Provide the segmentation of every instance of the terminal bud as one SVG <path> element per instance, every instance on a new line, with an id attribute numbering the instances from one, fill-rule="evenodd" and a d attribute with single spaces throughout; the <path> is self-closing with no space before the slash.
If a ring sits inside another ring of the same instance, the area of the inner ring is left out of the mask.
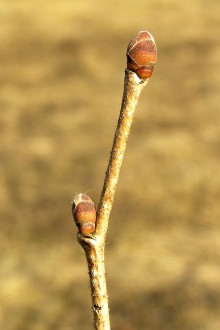
<path id="1" fill-rule="evenodd" d="M 157 59 L 157 50 L 155 42 L 153 36 L 149 32 L 145 31 L 141 31 L 132 38 L 128 45 L 127 51 L 126 56 L 127 54 L 127 69 L 136 73 L 140 79 L 145 79 L 150 78 L 153 72 Z"/>

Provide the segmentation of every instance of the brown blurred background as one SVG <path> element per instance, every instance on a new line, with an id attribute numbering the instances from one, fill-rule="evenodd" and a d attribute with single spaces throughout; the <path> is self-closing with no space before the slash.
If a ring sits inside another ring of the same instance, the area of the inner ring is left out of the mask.
<path id="1" fill-rule="evenodd" d="M 106 257 L 112 326 L 116 330 L 215 330 L 220 329 L 220 171 L 219 167 L 220 153 L 219 71 L 220 57 L 219 33 L 220 29 L 220 0 L 173 1 L 116 0 L 105 2 L 95 0 L 69 1 L 22 0 L 18 1 L 0 0 L 0 197 L 1 201 L 0 244 L 1 263 L 0 278 L 0 329 L 5 330 L 88 330 L 93 328 L 88 276 L 84 254 L 76 239 L 76 229 L 72 221 L 70 202 L 76 193 L 89 191 L 90 197 L 98 204 L 121 101 L 125 63 L 125 52 L 129 39 L 140 30 L 148 29 L 154 36 L 158 47 L 158 63 L 149 84 L 143 93 L 137 110 L 122 170 L 111 219 L 106 250 Z"/>

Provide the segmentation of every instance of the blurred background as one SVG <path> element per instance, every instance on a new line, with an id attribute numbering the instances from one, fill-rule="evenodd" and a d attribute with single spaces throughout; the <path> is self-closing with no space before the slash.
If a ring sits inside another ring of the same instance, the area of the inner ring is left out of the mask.
<path id="1" fill-rule="evenodd" d="M 219 89 L 220 83 L 219 0 L 204 1 L 144 0 L 131 1 L 113 0 L 104 3 L 96 0 L 64 1 L 23 0 L 17 1 L 1 0 L 0 7 L 0 194 L 1 203 L 0 220 L 0 330 L 49 330 L 92 329 L 92 318 L 88 273 L 84 254 L 76 239 L 76 229 L 71 216 L 71 201 L 76 193 L 89 191 L 89 196 L 98 203 L 119 112 L 122 95 L 126 48 L 130 38 L 140 30 L 149 30 L 155 38 L 158 48 L 158 63 L 148 86 L 141 95 L 126 153 L 110 223 L 106 249 L 107 274 L 112 328 L 119 330 L 215 330 L 220 329 L 220 167 Z"/>

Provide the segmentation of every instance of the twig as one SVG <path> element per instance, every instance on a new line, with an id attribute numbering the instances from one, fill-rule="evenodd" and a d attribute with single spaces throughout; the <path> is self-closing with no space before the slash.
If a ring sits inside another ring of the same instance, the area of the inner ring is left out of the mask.
<path id="1" fill-rule="evenodd" d="M 96 234 L 104 237 L 105 238 L 108 226 L 109 218 L 112 207 L 114 197 L 122 164 L 129 134 L 133 119 L 136 106 L 141 92 L 146 85 L 150 79 L 143 80 L 138 77 L 135 73 L 126 69 L 125 73 L 124 86 L 124 92 L 122 102 L 121 109 L 115 136 L 112 149 L 106 174 L 103 188 L 101 198 L 97 212 L 96 230 Z"/>
<path id="2" fill-rule="evenodd" d="M 141 92 L 148 82 L 156 62 L 156 46 L 153 38 L 147 31 L 141 31 L 132 39 L 128 46 L 127 53 L 127 68 L 125 71 L 124 90 L 120 114 L 108 166 L 105 179 L 100 201 L 97 212 L 97 218 L 94 217 L 94 205 L 89 197 L 80 193 L 73 199 L 73 215 L 79 229 L 78 238 L 80 244 L 84 248 L 88 264 L 90 279 L 94 319 L 94 325 L 96 330 L 110 330 L 110 325 L 106 279 L 104 257 L 105 239 L 111 210 L 120 172 L 128 138 L 136 106 Z M 96 221 L 96 226 L 93 225 Z"/>

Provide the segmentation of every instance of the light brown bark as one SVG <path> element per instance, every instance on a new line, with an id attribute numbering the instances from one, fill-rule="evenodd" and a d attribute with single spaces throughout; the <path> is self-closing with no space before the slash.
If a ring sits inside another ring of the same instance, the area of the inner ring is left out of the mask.
<path id="1" fill-rule="evenodd" d="M 128 138 L 133 119 L 136 106 L 141 92 L 148 82 L 149 79 L 143 80 L 138 77 L 134 72 L 127 70 L 125 71 L 124 90 L 120 114 L 114 140 L 112 149 L 106 174 L 103 188 L 99 205 L 97 212 L 96 229 L 95 233 L 88 237 L 78 234 L 78 240 L 84 249 L 86 256 L 88 265 L 90 280 L 92 300 L 92 305 L 94 317 L 94 325 L 96 330 L 110 330 L 110 324 L 106 280 L 106 276 L 104 258 L 105 240 L 108 227 L 109 218 L 114 198 L 125 151 Z"/>

